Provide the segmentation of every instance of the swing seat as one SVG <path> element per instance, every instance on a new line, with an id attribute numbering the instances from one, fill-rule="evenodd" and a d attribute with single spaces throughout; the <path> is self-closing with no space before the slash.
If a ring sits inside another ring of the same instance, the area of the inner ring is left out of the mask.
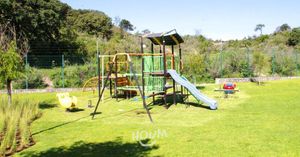
<path id="1" fill-rule="evenodd" d="M 76 107 L 77 103 L 77 97 L 73 96 L 71 97 L 70 98 L 69 93 L 59 93 L 55 96 L 57 96 L 59 101 L 60 105 L 67 109 L 71 109 Z"/>

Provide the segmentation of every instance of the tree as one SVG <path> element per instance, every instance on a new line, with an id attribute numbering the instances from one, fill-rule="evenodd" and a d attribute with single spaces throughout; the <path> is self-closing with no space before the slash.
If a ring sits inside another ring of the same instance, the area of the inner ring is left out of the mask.
<path id="1" fill-rule="evenodd" d="M 300 27 L 296 28 L 295 28 L 291 31 L 290 36 L 287 42 L 288 45 L 291 46 L 295 46 L 299 44 L 300 42 Z"/>
<path id="2" fill-rule="evenodd" d="M 119 25 L 119 27 L 123 30 L 127 32 L 129 31 L 133 31 L 134 30 L 134 26 L 130 23 L 131 22 L 125 19 L 122 19 Z"/>
<path id="3" fill-rule="evenodd" d="M 269 64 L 266 56 L 261 52 L 256 51 L 255 53 L 254 51 L 253 57 L 253 61 L 254 71 L 258 74 L 256 75 L 261 76 L 262 72 L 264 68 L 268 67 L 268 63 Z"/>
<path id="4" fill-rule="evenodd" d="M 197 36 L 199 44 L 199 45 L 198 49 L 200 54 L 204 54 L 209 51 L 211 51 L 209 50 L 213 47 L 213 43 L 209 40 L 204 37 L 205 36 L 200 35 L 198 36 Z"/>
<path id="5" fill-rule="evenodd" d="M 287 24 L 282 24 L 281 26 L 277 27 L 275 32 L 279 32 L 290 31 L 291 29 L 291 27 Z"/>
<path id="6" fill-rule="evenodd" d="M 94 35 L 98 37 L 100 36 L 104 39 L 110 39 L 112 35 L 112 28 L 113 26 L 111 18 L 104 14 L 103 12 L 90 10 L 72 10 L 68 18 L 71 24 L 69 25 L 73 25 L 81 32 L 85 32 L 91 35 Z"/>
<path id="7" fill-rule="evenodd" d="M 152 32 L 148 29 L 146 29 L 141 31 L 143 32 L 141 33 L 146 34 L 150 34 Z"/>
<path id="8" fill-rule="evenodd" d="M 71 8 L 67 4 L 62 3 L 58 0 L 49 0 L 45 1 L 37 0 L 26 0 L 22 1 L 16 0 L 0 0 L 0 9 L 1 7 L 0 16 L 1 18 L 0 23 L 3 24 L 9 23 L 15 30 L 16 34 L 16 38 L 19 39 L 18 36 L 23 35 L 30 41 L 34 40 L 45 41 L 56 41 L 61 36 L 59 31 L 61 27 L 66 19 L 67 14 Z M 19 41 L 17 41 L 16 46 L 19 47 Z"/>
<path id="9" fill-rule="evenodd" d="M 18 52 L 16 50 L 16 44 L 15 42 L 11 42 L 9 45 L 7 50 L 0 49 L 0 79 L 4 82 L 6 82 L 7 91 L 9 98 L 9 102 L 13 101 L 12 100 L 12 81 L 19 77 L 21 74 L 23 68 L 22 67 L 22 59 Z"/>
<path id="10" fill-rule="evenodd" d="M 254 30 L 255 32 L 260 31 L 260 35 L 262 35 L 262 29 L 266 26 L 263 24 L 257 24 Z"/>

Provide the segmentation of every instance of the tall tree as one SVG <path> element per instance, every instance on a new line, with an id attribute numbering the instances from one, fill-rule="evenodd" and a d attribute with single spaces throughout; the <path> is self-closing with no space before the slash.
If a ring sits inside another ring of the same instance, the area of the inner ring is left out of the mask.
<path id="1" fill-rule="evenodd" d="M 15 42 L 11 42 L 8 46 L 7 49 L 0 49 L 0 80 L 7 83 L 6 84 L 7 92 L 9 97 L 9 101 L 11 104 L 12 98 L 12 81 L 18 78 L 21 74 L 23 68 L 22 67 L 22 58 L 16 50 L 16 46 Z"/>
<path id="2" fill-rule="evenodd" d="M 112 28 L 113 26 L 111 18 L 104 14 L 103 12 L 91 10 L 74 10 L 72 11 L 71 11 L 68 21 L 73 25 L 81 32 L 85 32 L 91 35 L 93 35 L 107 39 L 110 39 L 112 35 Z"/>
<path id="3" fill-rule="evenodd" d="M 257 24 L 254 30 L 256 33 L 256 31 L 260 31 L 260 35 L 262 35 L 262 31 L 265 26 L 264 24 Z"/>
<path id="4" fill-rule="evenodd" d="M 282 32 L 291 30 L 291 27 L 287 24 L 282 24 L 281 26 L 277 27 L 276 31 L 274 32 Z"/>
<path id="5" fill-rule="evenodd" d="M 300 44 L 300 27 L 296 28 L 295 28 L 291 31 L 290 36 L 287 42 L 288 45 L 291 46 L 295 46 Z"/>
<path id="6" fill-rule="evenodd" d="M 1 10 L 0 11 L 1 23 L 4 24 L 9 22 L 15 30 L 17 38 L 22 34 L 30 40 L 49 41 L 54 41 L 60 38 L 60 34 L 59 29 L 63 24 L 65 19 L 68 12 L 71 8 L 66 4 L 62 3 L 58 0 L 46 0 L 48 1 L 40 0 L 22 0 L 24 1 L 16 0 L 0 0 L 0 6 Z M 19 44 L 17 41 L 17 46 Z"/>
<path id="7" fill-rule="evenodd" d="M 254 71 L 258 74 L 256 75 L 261 76 L 262 73 L 264 68 L 268 67 L 268 63 L 269 64 L 267 59 L 266 55 L 265 55 L 261 52 L 257 52 L 259 51 L 255 52 L 254 51 L 253 57 L 253 61 Z"/>
<path id="8" fill-rule="evenodd" d="M 119 25 L 119 27 L 123 30 L 128 32 L 129 31 L 133 31 L 134 30 L 134 26 L 130 23 L 131 22 L 125 19 L 122 19 Z"/>

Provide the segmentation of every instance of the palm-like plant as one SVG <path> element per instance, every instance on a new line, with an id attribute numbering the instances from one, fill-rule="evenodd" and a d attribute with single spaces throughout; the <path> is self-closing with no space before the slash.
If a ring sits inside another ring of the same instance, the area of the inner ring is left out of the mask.
<path id="1" fill-rule="evenodd" d="M 263 24 L 257 24 L 254 30 L 255 32 L 260 31 L 260 35 L 262 35 L 262 29 L 266 26 Z"/>

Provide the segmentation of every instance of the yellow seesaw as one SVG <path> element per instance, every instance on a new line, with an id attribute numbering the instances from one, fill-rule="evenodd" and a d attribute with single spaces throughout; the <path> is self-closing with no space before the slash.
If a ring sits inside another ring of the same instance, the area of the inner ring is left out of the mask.
<path id="1" fill-rule="evenodd" d="M 76 107 L 77 101 L 77 97 L 73 96 L 71 97 L 70 98 L 69 93 L 58 93 L 56 96 L 58 97 L 60 105 L 67 109 L 72 109 Z"/>

